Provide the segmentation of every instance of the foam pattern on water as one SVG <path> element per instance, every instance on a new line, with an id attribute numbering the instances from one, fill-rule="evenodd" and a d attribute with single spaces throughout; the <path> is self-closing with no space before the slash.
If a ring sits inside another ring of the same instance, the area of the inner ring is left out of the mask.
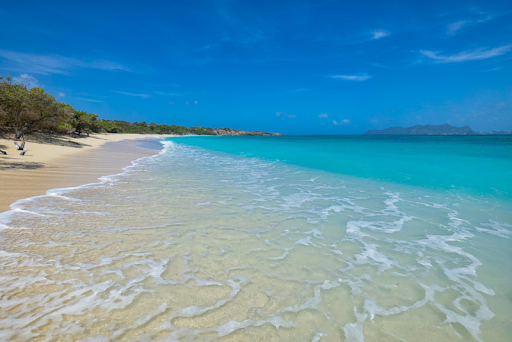
<path id="1" fill-rule="evenodd" d="M 4 229 L 0 234 L 0 340 L 143 341 L 209 340 L 385 341 L 505 341 L 512 333 L 510 321 L 511 295 L 510 263 L 511 207 L 506 202 L 359 179 L 262 160 L 229 155 L 168 142 L 160 155 L 138 160 L 122 174 L 103 178 L 99 184 L 49 191 L 47 195 L 16 202 L 12 211 L 0 215 Z"/>

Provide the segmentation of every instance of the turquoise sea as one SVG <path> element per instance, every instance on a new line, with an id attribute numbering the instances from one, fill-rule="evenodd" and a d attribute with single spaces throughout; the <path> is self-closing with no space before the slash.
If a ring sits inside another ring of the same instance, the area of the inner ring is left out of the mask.
<path id="1" fill-rule="evenodd" d="M 0 340 L 28 341 L 460 341 L 511 341 L 512 333 L 512 136 L 274 136 L 270 137 L 180 137 L 146 143 L 156 149 L 154 156 L 137 160 L 121 174 L 103 177 L 98 183 L 74 188 L 50 190 L 47 195 L 15 202 L 11 211 L 0 214 Z"/>

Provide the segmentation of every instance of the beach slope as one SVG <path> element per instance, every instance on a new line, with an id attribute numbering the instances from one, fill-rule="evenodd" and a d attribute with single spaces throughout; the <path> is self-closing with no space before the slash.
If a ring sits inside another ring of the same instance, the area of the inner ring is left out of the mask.
<path id="1" fill-rule="evenodd" d="M 37 141 L 39 142 L 28 141 L 25 147 L 29 150 L 23 156 L 17 151 L 12 140 L 0 139 L 0 149 L 6 151 L 7 155 L 0 155 L 0 212 L 9 210 L 12 203 L 20 199 L 45 194 L 48 189 L 76 186 L 97 181 L 99 177 L 120 172 L 134 160 L 141 157 L 153 155 L 157 153 L 154 149 L 145 148 L 142 144 L 145 139 L 167 137 L 159 135 L 122 134 L 94 134 L 89 137 L 75 138 L 66 137 L 52 142 Z"/>

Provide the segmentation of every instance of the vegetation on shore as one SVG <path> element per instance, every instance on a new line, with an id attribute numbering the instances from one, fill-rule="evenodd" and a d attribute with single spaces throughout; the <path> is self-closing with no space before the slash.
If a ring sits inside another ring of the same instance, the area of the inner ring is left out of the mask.
<path id="1" fill-rule="evenodd" d="M 95 120 L 95 125 L 99 126 L 99 130 L 96 132 L 121 133 L 155 134 L 170 134 L 185 135 L 189 134 L 200 135 L 214 135 L 210 128 L 196 127 L 187 127 L 175 125 L 157 124 L 154 123 L 138 122 L 131 123 L 126 121 L 101 119 L 99 120 Z"/>
<path id="2" fill-rule="evenodd" d="M 127 133 L 150 134 L 203 135 L 269 135 L 269 133 L 232 130 L 228 128 L 218 129 L 199 127 L 189 127 L 141 122 L 132 123 L 125 121 L 99 119 L 98 114 L 88 113 L 75 109 L 70 105 L 59 101 L 42 89 L 37 87 L 29 88 L 23 84 L 13 82 L 13 78 L 9 77 L 0 77 L 0 137 L 5 133 L 10 133 L 14 135 L 14 140 L 24 139 L 25 134 L 32 132 L 39 132 L 57 134 L 64 134 L 80 136 L 84 134 L 97 133 Z"/>

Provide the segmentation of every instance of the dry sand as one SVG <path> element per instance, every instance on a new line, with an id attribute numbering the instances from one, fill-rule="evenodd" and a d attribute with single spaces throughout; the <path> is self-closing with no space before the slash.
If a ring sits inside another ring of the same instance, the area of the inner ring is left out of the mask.
<path id="1" fill-rule="evenodd" d="M 52 143 L 34 142 L 30 141 L 26 142 L 27 153 L 22 157 L 16 149 L 12 140 L 0 139 L 0 149 L 6 151 L 7 155 L 0 154 L 0 212 L 10 210 L 10 204 L 20 199 L 45 194 L 48 189 L 76 186 L 94 182 L 101 176 L 118 173 L 133 160 L 142 157 L 157 154 L 156 150 L 141 148 L 142 139 L 166 137 L 161 135 L 115 134 L 94 134 L 89 137 L 79 138 L 62 138 L 60 142 L 71 146 L 62 146 Z"/>

